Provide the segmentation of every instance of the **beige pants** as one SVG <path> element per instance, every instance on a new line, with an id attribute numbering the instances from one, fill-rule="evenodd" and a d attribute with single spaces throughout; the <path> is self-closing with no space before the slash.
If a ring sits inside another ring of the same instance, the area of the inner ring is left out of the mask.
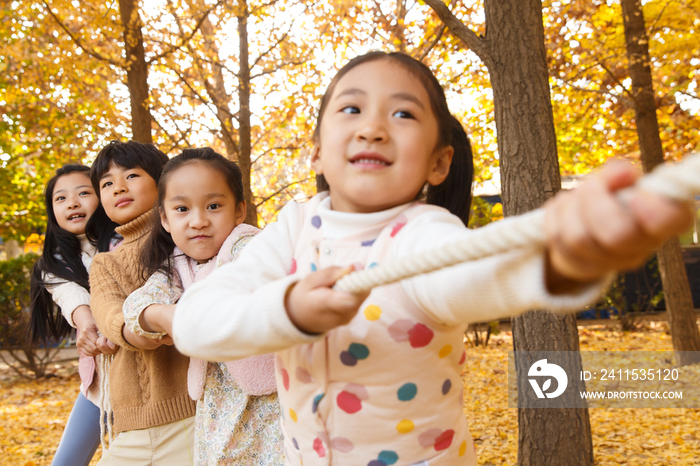
<path id="1" fill-rule="evenodd" d="M 181 466 L 193 464 L 192 453 L 194 434 L 194 416 L 182 420 L 159 426 L 146 429 L 127 431 L 119 434 L 104 453 L 97 466 L 157 466 L 164 465 Z"/>

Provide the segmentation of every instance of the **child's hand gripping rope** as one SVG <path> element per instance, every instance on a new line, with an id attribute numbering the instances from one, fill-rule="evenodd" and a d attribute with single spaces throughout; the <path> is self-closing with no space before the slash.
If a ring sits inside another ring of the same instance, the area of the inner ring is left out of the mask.
<path id="1" fill-rule="evenodd" d="M 682 233 L 693 220 L 687 201 L 695 193 L 700 193 L 700 155 L 691 155 L 678 164 L 662 166 L 644 178 L 630 163 L 615 161 L 607 164 L 587 181 L 573 191 L 560 193 L 540 209 L 475 230 L 463 241 L 386 265 L 351 273 L 335 268 L 312 273 L 290 289 L 286 300 L 287 310 L 293 322 L 302 330 L 311 333 L 324 332 L 350 321 L 372 288 L 467 261 L 475 260 L 519 248 L 545 248 L 548 257 L 546 282 L 551 293 L 564 292 L 601 278 L 613 271 L 635 268 L 669 237 Z"/>

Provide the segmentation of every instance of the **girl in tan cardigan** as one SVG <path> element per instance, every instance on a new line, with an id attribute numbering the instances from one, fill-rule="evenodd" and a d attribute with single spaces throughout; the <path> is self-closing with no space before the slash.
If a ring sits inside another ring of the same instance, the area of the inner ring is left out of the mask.
<path id="1" fill-rule="evenodd" d="M 110 340 L 121 347 L 120 351 L 115 355 L 109 371 L 109 401 L 111 405 L 116 438 L 104 453 L 99 465 L 148 465 L 161 463 L 166 457 L 168 465 L 192 464 L 190 450 L 192 445 L 195 404 L 187 394 L 187 375 L 188 359 L 175 349 L 168 338 L 153 340 L 134 334 L 125 328 L 122 310 L 123 303 L 130 293 L 143 285 L 138 256 L 140 245 L 149 232 L 161 169 L 168 160 L 167 156 L 153 146 L 131 141 L 125 143 L 113 141 L 101 151 L 92 166 L 91 181 L 109 218 L 120 225 L 115 231 L 124 238 L 122 244 L 113 251 L 95 256 L 90 274 L 91 306 L 100 331 Z"/>

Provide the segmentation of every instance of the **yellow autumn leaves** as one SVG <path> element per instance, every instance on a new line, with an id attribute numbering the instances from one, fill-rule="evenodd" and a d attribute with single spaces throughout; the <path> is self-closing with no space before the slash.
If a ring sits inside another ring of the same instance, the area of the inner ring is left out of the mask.
<path id="1" fill-rule="evenodd" d="M 590 409 L 596 465 L 673 465 L 696 464 L 700 454 L 700 409 L 662 409 L 644 408 L 640 409 Z M 49 465 L 78 391 L 79 381 L 77 374 L 60 376 L 38 381 L 8 380 L 0 382 L 0 457 L 3 465 L 36 466 Z M 517 409 L 507 408 L 507 369 L 508 351 L 512 349 L 512 338 L 509 331 L 492 337 L 488 347 L 467 348 L 466 368 L 463 375 L 466 413 L 475 444 L 480 465 L 516 465 L 518 432 Z M 642 332 L 626 333 L 600 327 L 578 328 L 582 351 L 671 351 L 672 345 L 665 324 L 653 324 Z M 399 430 L 409 430 L 409 424 L 405 421 L 396 425 Z M 99 449 L 92 464 L 96 463 L 100 455 Z"/>
<path id="2" fill-rule="evenodd" d="M 35 466 L 50 465 L 75 399 L 78 393 L 79 379 L 77 373 L 68 377 L 53 377 L 37 381 L 24 380 L 7 382 L 0 382 L 0 456 L 2 465 Z M 99 455 L 99 451 L 91 464 L 96 464 Z"/>
<path id="3" fill-rule="evenodd" d="M 606 466 L 631 465 L 673 465 L 696 464 L 700 456 L 699 409 L 680 409 L 643 408 L 639 409 L 589 409 L 596 465 Z M 476 447 L 480 465 L 515 465 L 517 460 L 518 429 L 517 410 L 507 406 L 507 377 L 508 351 L 512 350 L 512 337 L 510 332 L 502 332 L 499 336 L 492 337 L 488 347 L 468 348 L 466 367 L 463 375 L 465 402 L 465 411 Z M 615 331 L 601 327 L 579 328 L 581 351 L 671 351 L 672 347 L 666 324 L 651 323 L 651 327 L 641 332 L 630 333 Z"/>

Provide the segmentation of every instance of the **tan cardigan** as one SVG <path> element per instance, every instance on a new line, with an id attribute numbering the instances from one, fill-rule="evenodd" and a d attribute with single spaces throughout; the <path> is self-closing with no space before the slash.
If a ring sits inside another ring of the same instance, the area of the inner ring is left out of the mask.
<path id="1" fill-rule="evenodd" d="M 124 321 L 122 310 L 123 303 L 129 294 L 144 284 L 139 271 L 139 251 L 141 243 L 146 239 L 153 209 L 128 223 L 117 228 L 117 232 L 125 238 L 121 246 L 111 252 L 98 254 L 94 258 L 90 274 L 91 308 L 99 329 L 109 340 L 119 345 L 121 349 L 115 354 L 109 375 L 111 402 L 114 418 L 115 433 L 158 426 L 194 416 L 196 403 L 188 397 L 187 382 L 188 358 L 177 351 L 174 346 L 162 346 L 154 350 L 146 351 L 139 350 L 125 341 L 122 332 Z"/>

